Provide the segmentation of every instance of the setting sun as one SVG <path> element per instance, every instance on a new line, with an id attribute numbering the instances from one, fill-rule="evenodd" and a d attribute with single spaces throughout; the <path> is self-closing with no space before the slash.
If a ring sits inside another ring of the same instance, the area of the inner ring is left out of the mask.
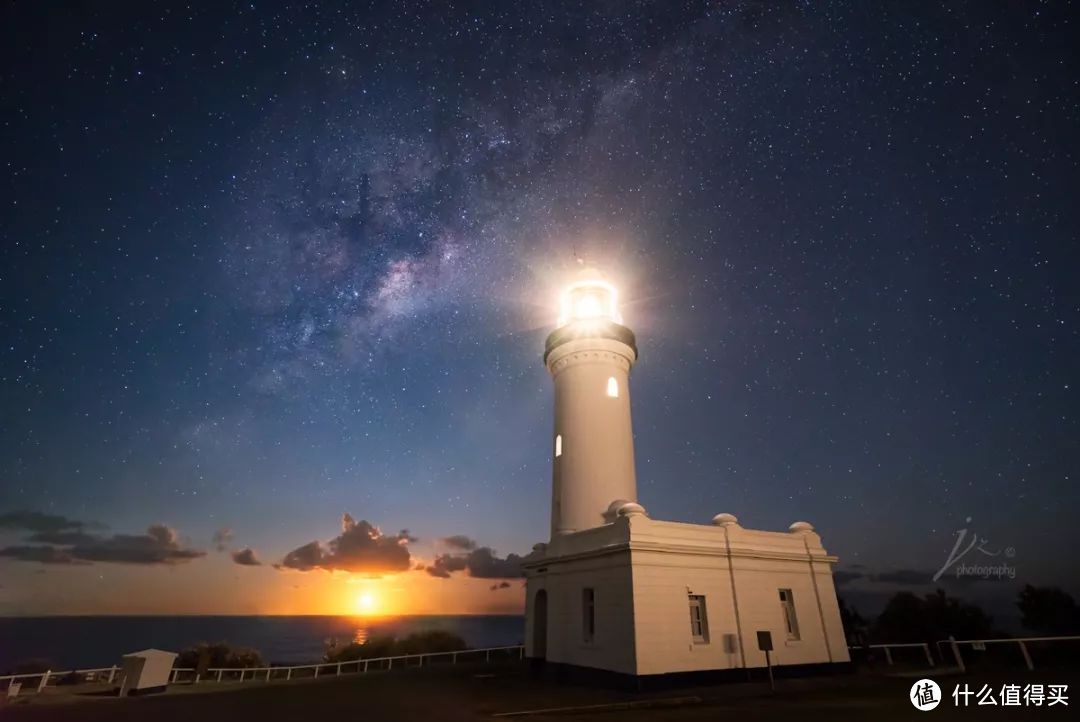
<path id="1" fill-rule="evenodd" d="M 356 610 L 359 614 L 366 615 L 376 614 L 378 610 L 378 599 L 373 593 L 366 591 L 359 594 L 356 600 Z"/>

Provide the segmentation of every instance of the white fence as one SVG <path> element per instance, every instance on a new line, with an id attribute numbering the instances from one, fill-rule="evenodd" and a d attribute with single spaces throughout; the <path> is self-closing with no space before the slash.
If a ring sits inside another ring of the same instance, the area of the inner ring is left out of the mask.
<path id="1" fill-rule="evenodd" d="M 391 670 L 395 667 L 422 667 L 438 659 L 448 659 L 450 664 L 456 664 L 460 658 L 476 662 L 482 654 L 485 662 L 491 662 L 493 652 L 497 657 L 521 659 L 524 655 L 524 645 L 516 645 L 479 649 L 468 649 L 450 652 L 403 655 L 338 662 L 330 662 L 292 666 L 272 666 L 257 668 L 209 668 L 204 677 L 197 677 L 195 668 L 173 668 L 170 683 L 190 682 L 255 681 L 290 680 L 309 677 L 314 678 L 330 675 L 366 673 L 372 670 Z"/>
<path id="2" fill-rule="evenodd" d="M 849 646 L 848 650 L 869 649 L 883 649 L 888 665 L 892 666 L 894 662 L 891 650 L 898 648 L 922 648 L 927 662 L 929 666 L 934 667 L 935 663 L 932 655 L 930 651 L 928 643 L 894 643 L 890 644 L 875 644 L 856 646 Z"/>
<path id="3" fill-rule="evenodd" d="M 6 682 L 4 689 L 9 690 L 8 695 L 12 696 L 10 690 L 16 685 L 23 685 L 30 680 L 35 680 L 33 685 L 35 689 L 39 693 L 49 686 L 70 680 L 74 683 L 112 683 L 120 669 L 117 665 L 112 667 L 77 670 L 51 671 L 0 676 L 0 683 Z"/>
<path id="4" fill-rule="evenodd" d="M 372 671 L 411 667 L 422 667 L 437 661 L 452 664 L 483 659 L 486 664 L 495 659 L 523 659 L 524 645 L 515 645 L 478 649 L 467 649 L 450 652 L 403 655 L 338 662 L 329 662 L 291 666 L 273 666 L 257 668 L 211 668 L 200 678 L 194 668 L 173 668 L 170 675 L 170 684 L 185 683 L 193 684 L 209 682 L 282 681 L 349 674 L 363 674 Z M 102 668 L 43 672 L 0 676 L 0 689 L 7 689 L 10 697 L 14 685 L 31 686 L 39 693 L 48 687 L 67 683 L 76 684 L 96 683 L 111 684 L 119 681 L 120 666 Z"/>
<path id="5" fill-rule="evenodd" d="M 1056 636 L 1051 637 L 1000 638 L 994 639 L 966 640 L 957 640 L 951 637 L 946 640 L 940 640 L 936 643 L 941 656 L 942 644 L 948 644 L 951 650 L 954 659 L 961 672 L 966 672 L 966 665 L 960 649 L 960 645 L 968 645 L 974 650 L 985 651 L 986 645 L 991 644 L 1017 644 L 1022 655 L 1026 666 L 1029 671 L 1034 671 L 1034 664 L 1027 645 L 1028 643 L 1074 641 L 1080 641 L 1080 636 Z"/>
<path id="6" fill-rule="evenodd" d="M 524 645 L 507 646 L 436 653 L 427 653 L 292 666 L 272 666 L 256 668 L 209 668 L 204 676 L 197 676 L 195 668 L 172 668 L 169 683 L 268 682 L 366 673 L 373 671 L 409 667 L 422 667 L 437 662 L 456 664 L 461 660 L 478 661 L 481 655 L 486 663 L 495 658 L 520 659 L 524 658 Z M 24 686 L 39 693 L 51 686 L 88 683 L 111 684 L 119 682 L 120 666 L 100 668 L 42 672 L 0 676 L 0 688 L 12 692 Z M 981 651 L 987 644 L 1016 644 L 1022 654 L 1027 670 L 1035 670 L 1027 643 L 1080 641 L 1080 636 L 1058 636 L 967 640 L 938 640 L 938 657 L 943 660 L 942 645 L 947 644 L 960 671 L 965 673 L 966 667 L 960 648 L 962 644 Z M 936 666 L 927 643 L 896 643 L 850 646 L 849 650 L 868 649 L 882 649 L 890 667 L 894 662 L 891 650 L 903 648 L 921 648 L 928 664 Z"/>

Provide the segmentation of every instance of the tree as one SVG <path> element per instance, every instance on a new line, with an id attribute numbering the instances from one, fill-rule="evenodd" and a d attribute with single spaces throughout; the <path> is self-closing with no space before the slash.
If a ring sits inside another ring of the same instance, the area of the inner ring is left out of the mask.
<path id="1" fill-rule="evenodd" d="M 858 646 L 865 643 L 867 629 L 867 625 L 866 621 L 854 607 L 849 607 L 843 598 L 838 598 L 840 615 L 847 643 L 851 646 Z"/>
<path id="2" fill-rule="evenodd" d="M 1072 635 L 1080 633 L 1080 607 L 1071 596 L 1059 588 L 1053 587 L 1035 587 L 1029 584 L 1018 595 L 1017 606 L 1022 615 L 1022 623 L 1025 628 L 1046 635 Z"/>
<path id="3" fill-rule="evenodd" d="M 939 589 L 921 598 L 910 592 L 899 592 L 890 599 L 874 624 L 872 637 L 879 642 L 933 642 L 953 636 L 959 639 L 986 638 L 992 634 L 992 618 L 979 607 L 948 596 Z"/>

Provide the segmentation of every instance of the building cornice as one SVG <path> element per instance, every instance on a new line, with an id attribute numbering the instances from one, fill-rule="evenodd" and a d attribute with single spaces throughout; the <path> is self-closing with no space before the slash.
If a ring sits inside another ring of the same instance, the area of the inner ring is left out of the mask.
<path id="1" fill-rule="evenodd" d="M 595 548 L 532 560 L 523 565 L 525 569 L 533 570 L 549 565 L 600 557 L 626 552 L 644 552 L 690 556 L 696 556 L 805 562 L 809 561 L 835 565 L 839 559 L 836 555 L 799 553 L 770 550 L 741 549 L 734 546 L 712 546 L 706 547 L 691 545 L 672 544 L 641 541 L 629 541 Z"/>

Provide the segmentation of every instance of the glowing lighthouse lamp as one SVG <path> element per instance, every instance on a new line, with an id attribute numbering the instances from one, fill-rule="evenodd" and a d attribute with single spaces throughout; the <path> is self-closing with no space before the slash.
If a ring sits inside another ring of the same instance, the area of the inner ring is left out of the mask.
<path id="1" fill-rule="evenodd" d="M 580 281 L 573 284 L 563 291 L 560 301 L 560 314 L 557 326 L 562 327 L 571 322 L 584 322 L 609 321 L 622 324 L 622 319 L 617 308 L 617 291 L 614 286 L 603 280 L 594 279 Z"/>

